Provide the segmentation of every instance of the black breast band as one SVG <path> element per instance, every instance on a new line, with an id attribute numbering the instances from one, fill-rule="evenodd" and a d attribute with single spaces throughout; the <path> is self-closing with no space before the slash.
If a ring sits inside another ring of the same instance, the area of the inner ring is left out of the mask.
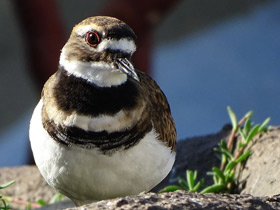
<path id="1" fill-rule="evenodd" d="M 110 154 L 120 149 L 127 149 L 137 144 L 148 132 L 152 130 L 152 126 L 151 123 L 142 124 L 141 126 L 135 126 L 127 130 L 109 133 L 106 131 L 96 132 L 90 131 L 86 131 L 80 128 L 74 126 L 68 127 L 69 126 L 64 127 L 55 125 L 54 121 L 49 121 L 42 122 L 45 129 L 54 140 L 58 142 L 71 147 L 73 145 L 88 149 L 97 148 L 103 153 L 105 154 L 109 153 Z"/>
<path id="2" fill-rule="evenodd" d="M 76 111 L 77 113 L 82 115 L 97 116 L 101 114 L 107 114 L 112 115 L 122 110 L 129 110 L 133 108 L 137 105 L 137 98 L 139 91 L 133 80 L 128 79 L 125 83 L 118 86 L 108 87 L 99 87 L 86 81 L 84 79 L 75 77 L 74 75 L 70 75 L 61 67 L 58 73 L 58 81 L 54 88 L 54 95 L 59 109 L 67 113 L 71 113 L 72 111 Z"/>

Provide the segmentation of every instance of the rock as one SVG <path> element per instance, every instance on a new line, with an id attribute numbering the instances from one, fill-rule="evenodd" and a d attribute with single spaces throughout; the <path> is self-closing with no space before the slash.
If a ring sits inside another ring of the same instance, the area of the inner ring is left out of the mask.
<path id="1" fill-rule="evenodd" d="M 175 191 L 177 192 L 159 194 L 151 193 L 142 194 L 135 196 L 127 196 L 127 197 L 101 201 L 87 205 L 81 206 L 82 207 L 69 208 L 66 210 L 107 210 L 111 209 L 118 210 L 135 209 L 144 210 L 165 210 L 170 209 L 174 210 L 178 209 L 190 209 L 188 210 L 197 209 L 211 209 L 220 210 L 229 209 L 234 210 L 245 209 L 267 209 L 265 210 L 280 209 L 280 195 L 271 197 L 254 197 L 250 195 L 224 194 L 204 194 L 190 193 L 183 191 Z"/>
<path id="2" fill-rule="evenodd" d="M 36 166 L 20 166 L 22 167 L 4 168 L 0 169 L 0 184 L 6 183 L 12 180 L 16 180 L 14 184 L 2 190 L 1 190 L 5 196 L 9 196 L 15 199 L 24 201 L 29 202 L 37 203 L 37 201 L 41 199 L 48 203 L 51 199 L 57 192 L 49 186 L 41 175 L 39 171 Z M 10 202 L 11 209 L 26 209 L 26 205 L 19 204 L 15 202 Z M 72 206 L 74 206 L 73 202 L 68 202 L 65 208 Z M 67 202 L 66 200 L 63 204 Z"/>
<path id="3" fill-rule="evenodd" d="M 280 194 L 280 127 L 274 127 L 256 138 L 250 146 L 252 154 L 244 166 L 238 169 L 238 188 L 236 188 L 242 195 L 236 195 L 224 194 L 222 195 L 189 193 L 180 191 L 162 194 L 148 193 L 109 200 L 102 201 L 78 208 L 69 208 L 72 209 L 126 209 L 132 208 L 139 209 L 223 209 L 280 209 L 280 195 L 269 197 L 266 196 Z M 173 169 L 166 179 L 152 190 L 156 192 L 161 189 L 170 184 L 177 184 L 177 176 L 184 177 L 186 169 L 197 170 L 199 179 L 203 177 L 207 185 L 212 183 L 211 177 L 206 176 L 206 172 L 211 170 L 212 166 L 219 166 L 219 162 L 213 150 L 221 139 L 227 139 L 231 130 L 230 126 L 225 126 L 219 133 L 203 137 L 190 138 L 184 141 L 179 141 L 177 147 L 177 158 Z M 38 170 L 35 166 L 24 166 L 22 167 L 0 169 L 0 184 L 7 182 L 11 180 L 16 180 L 15 184 L 3 190 L 3 193 L 14 198 L 35 202 L 40 199 L 47 201 L 55 194 L 55 190 L 49 187 L 41 176 Z M 68 201 L 62 201 L 64 202 L 42 208 L 40 210 L 57 209 L 63 209 L 74 205 Z M 18 207 L 11 203 L 13 209 L 25 209 L 25 206 Z"/>
<path id="4" fill-rule="evenodd" d="M 274 127 L 267 132 L 256 138 L 252 143 L 250 147 L 252 151 L 251 155 L 247 161 L 245 166 L 239 170 L 239 189 L 240 193 L 245 194 L 251 194 L 257 196 L 263 196 L 279 194 L 280 192 L 280 127 Z"/>
<path id="5" fill-rule="evenodd" d="M 51 198 L 56 192 L 47 184 L 35 166 L 21 166 L 23 167 L 3 168 L 0 171 L 0 184 L 4 184 L 14 179 L 15 183 L 7 188 L 2 190 L 4 195 L 14 197 L 12 198 L 19 199 L 25 201 L 37 202 L 39 199 L 43 199 L 44 201 L 48 202 Z M 23 205 L 17 205 L 15 202 L 10 203 L 12 209 L 20 209 Z"/>

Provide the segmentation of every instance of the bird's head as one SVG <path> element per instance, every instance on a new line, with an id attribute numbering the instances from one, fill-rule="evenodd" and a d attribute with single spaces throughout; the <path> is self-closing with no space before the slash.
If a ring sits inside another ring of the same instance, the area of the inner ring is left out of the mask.
<path id="1" fill-rule="evenodd" d="M 69 73 L 102 87 L 107 87 L 119 85 L 123 83 L 128 79 L 131 78 L 136 81 L 139 81 L 137 74 L 131 61 L 131 57 L 136 49 L 136 36 L 131 28 L 123 22 L 115 18 L 104 16 L 97 16 L 85 19 L 74 27 L 69 39 L 62 50 L 60 58 L 60 66 L 64 68 Z"/>

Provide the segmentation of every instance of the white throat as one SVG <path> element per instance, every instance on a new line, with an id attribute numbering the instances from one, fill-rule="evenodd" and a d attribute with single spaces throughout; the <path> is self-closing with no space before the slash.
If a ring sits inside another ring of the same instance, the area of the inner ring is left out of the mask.
<path id="1" fill-rule="evenodd" d="M 76 60 L 68 60 L 65 55 L 64 49 L 63 48 L 61 54 L 59 64 L 70 74 L 74 75 L 77 77 L 87 80 L 87 81 L 96 85 L 100 87 L 106 87 L 117 86 L 122 84 L 127 81 L 127 75 L 124 73 L 114 68 L 114 66 L 105 62 L 84 62 Z"/>

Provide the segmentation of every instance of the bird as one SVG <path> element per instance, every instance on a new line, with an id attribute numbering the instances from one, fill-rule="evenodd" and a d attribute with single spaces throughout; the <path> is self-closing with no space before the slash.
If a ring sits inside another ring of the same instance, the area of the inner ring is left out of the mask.
<path id="1" fill-rule="evenodd" d="M 136 49 L 136 36 L 133 30 L 125 23 L 117 18 L 106 16 L 92 16 L 75 25 L 68 40 L 62 49 L 59 60 L 58 69 L 46 82 L 41 93 L 41 98 L 34 110 L 30 121 L 29 136 L 35 162 L 40 172 L 48 184 L 71 199 L 77 206 L 101 200 L 133 195 L 149 191 L 164 179 L 171 170 L 175 160 L 176 152 L 176 130 L 167 99 L 158 85 L 151 77 L 134 67 L 132 56 Z"/>

